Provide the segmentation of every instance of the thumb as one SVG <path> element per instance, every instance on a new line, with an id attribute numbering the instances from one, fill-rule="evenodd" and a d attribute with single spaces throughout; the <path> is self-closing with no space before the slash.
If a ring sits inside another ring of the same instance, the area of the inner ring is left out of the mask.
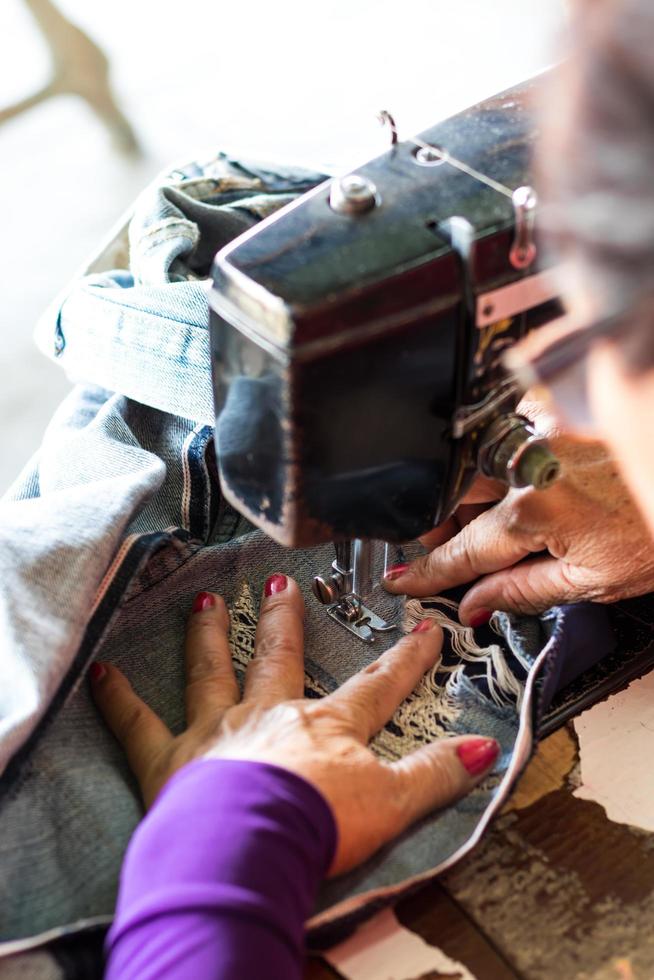
<path id="1" fill-rule="evenodd" d="M 570 566 L 562 560 L 543 556 L 526 561 L 482 578 L 466 593 L 459 606 L 459 619 L 463 625 L 477 624 L 489 618 L 489 614 L 495 610 L 528 614 L 539 613 L 557 604 L 568 603 L 589 597 L 581 586 L 571 581 Z"/>
<path id="2" fill-rule="evenodd" d="M 465 736 L 438 740 L 411 753 L 390 766 L 394 774 L 396 799 L 402 803 L 397 809 L 397 826 L 392 829 L 392 836 L 398 834 L 415 821 L 433 810 L 446 806 L 466 794 L 486 775 L 492 770 L 500 754 L 500 746 L 495 739 L 476 736 Z"/>

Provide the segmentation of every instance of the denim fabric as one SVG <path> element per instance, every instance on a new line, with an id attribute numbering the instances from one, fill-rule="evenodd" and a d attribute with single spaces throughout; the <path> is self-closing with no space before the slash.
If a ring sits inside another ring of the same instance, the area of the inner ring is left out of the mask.
<path id="1" fill-rule="evenodd" d="M 83 677 L 91 661 L 100 657 L 123 669 L 140 695 L 178 732 L 183 726 L 183 632 L 193 594 L 203 588 L 223 593 L 241 626 L 253 625 L 263 581 L 273 571 L 294 575 L 307 597 L 307 670 L 310 693 L 331 690 L 397 639 L 392 633 L 370 649 L 331 621 L 310 595 L 311 575 L 330 566 L 331 548 L 285 551 L 237 515 L 220 495 L 213 456 L 211 395 L 204 281 L 215 246 L 317 182 L 321 176 L 239 163 L 222 154 L 205 166 L 193 166 L 148 189 L 135 209 L 130 228 L 130 270 L 99 270 L 71 287 L 39 326 L 40 343 L 81 381 L 52 420 L 39 453 L 5 498 L 0 515 L 0 631 L 7 645 L 0 669 L 0 941 L 18 940 L 97 917 L 111 918 L 123 852 L 142 811 L 137 790 L 121 752 L 92 705 Z M 494 808 L 498 808 L 530 753 L 534 669 L 568 643 L 585 643 L 574 627 L 575 609 L 556 611 L 546 622 L 502 620 L 505 648 L 525 689 L 521 703 L 494 704 L 482 682 L 464 678 L 457 691 L 457 714 L 449 729 L 498 737 L 504 751 L 496 774 L 463 801 L 425 820 L 358 870 L 325 885 L 320 901 L 317 941 L 336 925 L 351 921 L 359 907 L 384 898 L 451 861 L 478 836 Z M 379 590 L 374 607 L 395 621 L 401 620 L 403 601 Z M 598 652 L 607 638 L 603 611 L 597 610 Z M 124 242 L 117 239 L 102 254 L 120 254 Z"/>
<path id="2" fill-rule="evenodd" d="M 143 405 L 212 425 L 214 421 L 207 324 L 206 279 L 216 248 L 325 178 L 321 174 L 236 162 L 222 153 L 202 167 L 193 166 L 177 171 L 173 178 L 158 179 L 138 200 L 129 227 L 129 270 L 100 271 L 77 283 L 53 304 L 37 326 L 37 341 L 45 354 L 58 356 L 69 375 L 128 396 Z M 120 237 L 102 252 L 106 255 L 121 254 Z M 99 264 L 96 258 L 89 264 L 96 269 Z"/>

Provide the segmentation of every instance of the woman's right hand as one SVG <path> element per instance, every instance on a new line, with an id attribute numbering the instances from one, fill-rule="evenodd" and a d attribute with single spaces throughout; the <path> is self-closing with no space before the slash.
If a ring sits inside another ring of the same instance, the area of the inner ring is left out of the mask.
<path id="1" fill-rule="evenodd" d="M 559 604 L 587 600 L 608 603 L 654 591 L 654 547 L 647 527 L 604 444 L 580 438 L 561 431 L 539 403 L 521 404 L 520 409 L 537 423 L 562 463 L 562 477 L 547 490 L 509 489 L 480 477 L 456 514 L 421 540 L 430 552 L 409 565 L 390 570 L 385 583 L 389 591 L 418 596 L 434 595 L 456 586 L 474 582 L 458 606 L 461 623 L 476 626 L 487 620 L 494 609 L 532 614 Z"/>
<path id="2" fill-rule="evenodd" d="M 323 795 L 333 811 L 338 831 L 338 845 L 330 873 L 337 874 L 352 868 L 425 814 L 452 802 L 469 791 L 493 766 L 500 750 L 495 740 L 471 736 L 440 739 L 391 764 L 376 758 L 367 744 L 440 657 L 443 632 L 429 620 L 324 699 L 304 699 L 303 602 L 296 582 L 279 574 L 267 581 L 257 631 L 255 655 L 247 669 L 242 698 L 234 674 L 228 640 L 229 618 L 223 599 L 211 593 L 201 593 L 194 604 L 186 635 L 186 730 L 176 738 L 136 694 L 123 674 L 110 664 L 94 664 L 91 669 L 92 693 L 107 723 L 125 750 L 148 807 L 173 773 L 195 758 L 227 758 L 269 763 L 291 770 L 313 784 Z"/>

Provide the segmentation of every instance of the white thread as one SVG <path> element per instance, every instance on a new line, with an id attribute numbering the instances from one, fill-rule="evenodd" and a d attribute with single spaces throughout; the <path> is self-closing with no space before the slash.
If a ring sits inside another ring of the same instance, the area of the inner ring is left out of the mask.
<path id="1" fill-rule="evenodd" d="M 444 665 L 439 661 L 423 677 L 412 693 L 400 704 L 389 723 L 372 740 L 370 747 L 375 754 L 388 761 L 394 761 L 439 738 L 452 737 L 455 722 L 461 709 L 461 701 L 458 691 L 467 664 L 476 663 L 483 668 L 480 674 L 466 676 L 483 678 L 487 684 L 490 697 L 497 706 L 520 705 L 524 690 L 510 669 L 502 648 L 496 643 L 482 649 L 476 642 L 473 630 L 448 617 L 445 609 L 457 613 L 458 604 L 442 597 L 434 597 L 424 600 L 409 599 L 405 604 L 404 632 L 410 632 L 420 621 L 433 618 L 449 634 L 452 649 L 458 659 L 457 663 Z M 235 666 L 240 676 L 253 655 L 257 618 L 256 608 L 247 582 L 243 582 L 232 608 L 230 641 Z M 305 673 L 305 690 L 323 698 L 329 692 L 321 682 Z M 439 604 L 442 608 L 423 608 L 423 601 Z M 499 633 L 498 622 L 491 621 L 492 630 Z"/>
<path id="2" fill-rule="evenodd" d="M 519 708 L 523 691 L 523 687 L 510 669 L 501 646 L 494 644 L 482 648 L 477 644 L 473 630 L 448 617 L 447 613 L 433 605 L 426 608 L 423 603 L 437 604 L 458 613 L 458 603 L 440 596 L 423 599 L 411 599 L 406 601 L 403 628 L 407 634 L 420 622 L 426 619 L 434 619 L 449 635 L 453 652 L 463 661 L 470 663 L 477 663 L 484 666 L 483 674 L 467 675 L 472 679 L 485 679 L 492 701 L 499 706 L 516 703 Z M 439 670 L 455 676 L 460 675 L 465 669 L 463 662 L 456 665 L 440 665 Z M 500 632 L 497 622 L 493 616 L 491 626 L 496 633 Z"/>

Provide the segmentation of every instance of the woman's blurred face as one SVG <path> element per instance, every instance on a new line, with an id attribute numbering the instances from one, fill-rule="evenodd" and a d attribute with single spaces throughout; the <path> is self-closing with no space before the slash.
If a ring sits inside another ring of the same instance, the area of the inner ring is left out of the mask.
<path id="1" fill-rule="evenodd" d="M 650 527 L 654 536 L 654 368 L 638 373 L 633 373 L 625 368 L 621 355 L 612 345 L 607 343 L 591 351 L 589 356 L 588 377 L 590 407 L 600 435 L 608 444 L 615 456 L 624 478 Z"/>
<path id="2" fill-rule="evenodd" d="M 581 326 L 598 321 L 616 311 L 638 306 L 645 290 L 651 289 L 651 275 L 654 264 L 654 124 L 651 111 L 654 94 L 654 60 L 651 55 L 654 32 L 654 3 L 650 0 L 572 0 L 568 52 L 547 93 L 542 115 L 542 144 L 538 160 L 544 199 L 548 201 L 548 227 L 561 257 L 569 263 L 571 278 L 565 293 L 571 320 Z M 654 535 L 654 369 L 626 370 L 619 350 L 606 343 L 591 350 L 586 363 L 589 406 L 598 433 L 609 445 Z"/>

